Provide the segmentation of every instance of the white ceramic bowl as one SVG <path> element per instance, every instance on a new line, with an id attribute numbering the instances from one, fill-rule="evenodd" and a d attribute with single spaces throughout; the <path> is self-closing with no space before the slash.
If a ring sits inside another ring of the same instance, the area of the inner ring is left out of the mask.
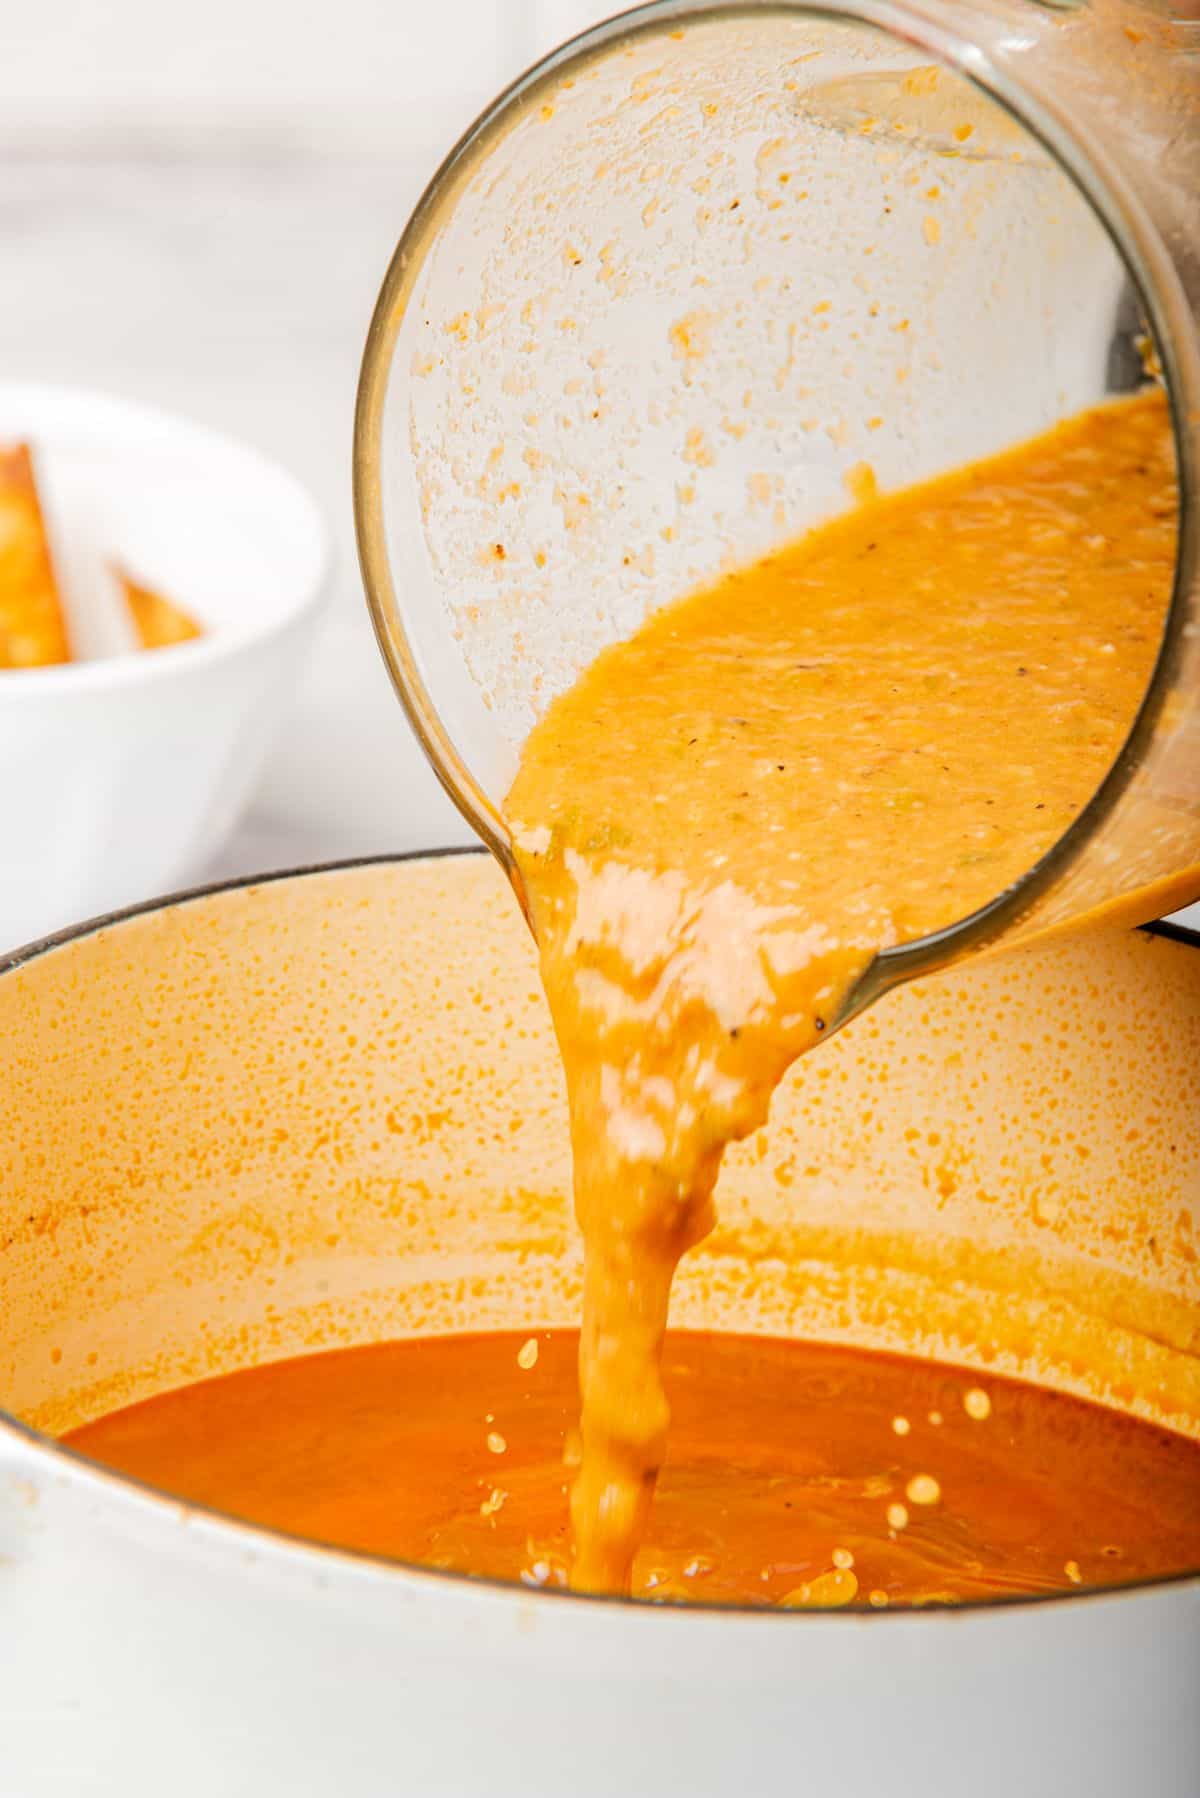
<path id="1" fill-rule="evenodd" d="M 220 845 L 252 793 L 267 749 L 313 633 L 330 566 L 327 532 L 314 502 L 290 475 L 252 450 L 168 413 L 84 390 L 32 384 L 0 384 L 0 441 L 31 441 L 48 509 L 65 543 L 74 529 L 198 617 L 206 636 L 186 645 L 32 670 L 0 671 L 0 949 L 177 885 Z"/>

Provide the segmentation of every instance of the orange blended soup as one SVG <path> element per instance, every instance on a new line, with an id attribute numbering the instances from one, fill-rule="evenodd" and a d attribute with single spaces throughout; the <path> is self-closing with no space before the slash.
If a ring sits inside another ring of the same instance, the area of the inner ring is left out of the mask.
<path id="1" fill-rule="evenodd" d="M 804 1608 L 857 1605 L 876 1609 L 1070 1591 L 1200 1567 L 1200 1444 L 1077 1399 L 924 1361 L 841 1347 L 732 1334 L 671 1332 L 661 1367 L 672 1408 L 672 1433 L 649 1527 L 632 1563 L 631 1590 L 637 1597 Z M 426 1337 L 311 1355 L 214 1378 L 124 1409 L 71 1434 L 70 1445 L 153 1485 L 272 1528 L 367 1553 L 541 1587 L 565 1586 L 571 1556 L 566 1494 L 576 1447 L 578 1337 L 574 1331 Z"/>
<path id="2" fill-rule="evenodd" d="M 667 1445 L 669 1410 L 660 1364 L 672 1278 L 680 1256 L 712 1227 L 712 1195 L 725 1145 L 760 1126 L 783 1071 L 830 1027 L 875 952 L 964 918 L 1030 868 L 1085 806 L 1122 746 L 1153 668 L 1173 578 L 1177 525 L 1174 455 L 1166 401 L 1154 390 L 1079 415 L 1034 441 L 925 485 L 870 503 L 652 617 L 631 640 L 611 647 L 547 711 L 528 739 L 507 807 L 568 1083 L 578 1216 L 587 1250 L 580 1357 L 582 1461 L 571 1495 L 576 1587 L 628 1592 Z"/>

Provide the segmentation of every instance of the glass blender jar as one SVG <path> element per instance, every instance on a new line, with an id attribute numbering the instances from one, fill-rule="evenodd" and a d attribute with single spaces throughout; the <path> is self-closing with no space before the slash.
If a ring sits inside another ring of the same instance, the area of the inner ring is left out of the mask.
<path id="1" fill-rule="evenodd" d="M 862 462 L 887 490 L 1017 442 L 1155 371 L 1171 399 L 1181 500 L 1176 581 L 1154 674 L 1122 751 L 1083 813 L 1024 878 L 948 929 L 881 952 L 850 999 L 847 1017 L 899 980 L 1102 910 L 1133 924 L 1200 897 L 1200 35 L 1161 8 L 1098 0 L 1054 8 L 1031 0 L 835 0 L 817 7 L 764 0 L 661 0 L 588 31 L 534 68 L 495 102 L 446 159 L 411 218 L 386 276 L 366 346 L 355 426 L 355 501 L 361 561 L 379 643 L 417 734 L 446 788 L 521 889 L 501 806 L 530 725 L 604 645 L 633 632 L 651 610 L 844 507 Z"/>

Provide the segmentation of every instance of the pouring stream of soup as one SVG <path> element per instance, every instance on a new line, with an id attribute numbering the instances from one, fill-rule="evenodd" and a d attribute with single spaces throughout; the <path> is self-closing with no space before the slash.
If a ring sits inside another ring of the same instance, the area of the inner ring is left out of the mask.
<path id="1" fill-rule="evenodd" d="M 712 1227 L 712 1194 L 725 1145 L 758 1128 L 788 1064 L 820 1038 L 876 951 L 967 917 L 1031 867 L 1084 807 L 1117 754 L 1150 678 L 1170 592 L 1177 540 L 1173 447 L 1164 397 L 1154 390 L 1079 415 L 1039 439 L 920 487 L 864 504 L 795 544 L 654 615 L 632 639 L 606 650 L 531 732 L 507 806 L 568 1082 L 577 1213 L 585 1241 L 585 1291 L 580 1353 L 582 1464 L 572 1490 L 576 1587 L 627 1592 L 666 1448 L 669 1412 L 659 1368 L 672 1279 L 680 1256 Z"/>

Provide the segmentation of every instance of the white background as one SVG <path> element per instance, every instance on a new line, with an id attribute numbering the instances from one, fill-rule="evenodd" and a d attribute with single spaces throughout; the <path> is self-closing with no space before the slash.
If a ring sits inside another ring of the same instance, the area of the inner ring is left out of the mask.
<path id="1" fill-rule="evenodd" d="M 3 54 L 0 58 L 0 129 L 12 144 L 74 154 L 87 147 L 153 153 L 180 146 L 226 157 L 239 149 L 394 152 L 398 144 L 418 140 L 430 123 L 453 129 L 544 48 L 606 10 L 583 0 L 279 0 L 212 0 L 185 6 L 165 0 L 63 0 L 37 7 L 26 0 L 2 0 Z"/>

